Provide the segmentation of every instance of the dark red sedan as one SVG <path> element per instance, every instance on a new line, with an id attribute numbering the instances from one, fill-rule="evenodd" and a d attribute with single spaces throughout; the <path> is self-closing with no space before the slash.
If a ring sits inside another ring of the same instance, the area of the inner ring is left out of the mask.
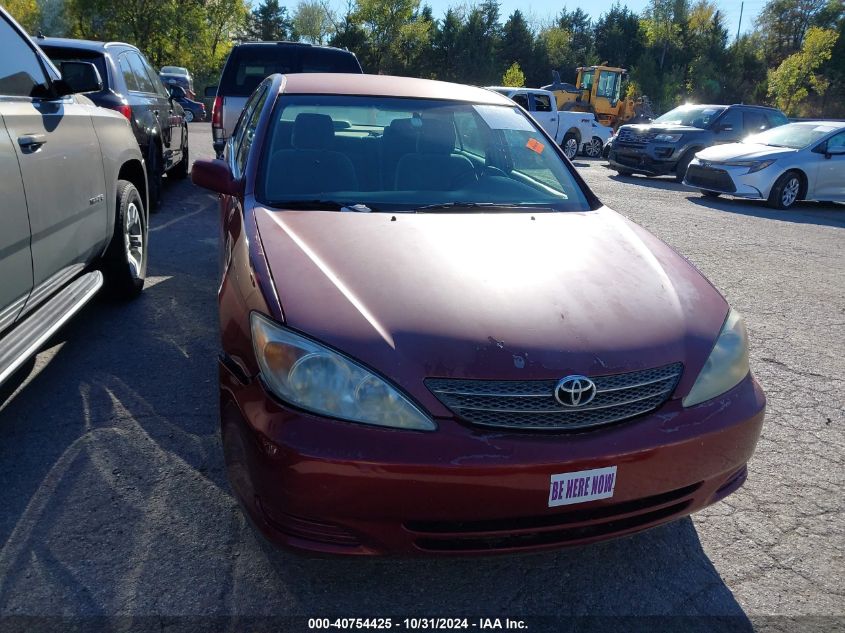
<path id="1" fill-rule="evenodd" d="M 554 143 L 523 111 L 498 93 L 460 85 L 384 76 L 306 74 L 268 77 L 251 97 L 221 160 L 195 162 L 193 181 L 222 195 L 220 410 L 225 457 L 232 486 L 251 520 L 274 542 L 296 548 L 342 554 L 489 553 L 576 545 L 631 533 L 691 514 L 741 487 L 763 422 L 765 398 L 749 370 L 745 327 L 741 318 L 693 266 L 653 235 L 601 204 Z"/>

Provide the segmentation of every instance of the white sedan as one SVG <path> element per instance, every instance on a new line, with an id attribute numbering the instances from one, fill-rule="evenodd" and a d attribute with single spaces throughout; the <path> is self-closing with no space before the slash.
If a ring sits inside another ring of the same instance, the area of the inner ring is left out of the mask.
<path id="1" fill-rule="evenodd" d="M 845 202 L 845 122 L 816 121 L 786 124 L 746 138 L 743 142 L 712 146 L 696 154 L 686 173 L 684 184 L 698 189 L 706 196 L 714 197 L 724 194 L 743 198 L 767 200 L 768 205 L 780 209 L 790 208 L 797 200 L 834 201 Z"/>

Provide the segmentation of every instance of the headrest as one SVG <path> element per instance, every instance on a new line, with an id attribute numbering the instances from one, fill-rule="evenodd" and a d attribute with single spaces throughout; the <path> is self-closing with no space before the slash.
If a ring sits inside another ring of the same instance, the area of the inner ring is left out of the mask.
<path id="1" fill-rule="evenodd" d="M 436 119 L 424 119 L 417 142 L 417 152 L 423 154 L 449 154 L 454 150 L 455 144 L 455 131 L 452 122 Z"/>
<path id="2" fill-rule="evenodd" d="M 324 149 L 330 146 L 334 136 L 334 126 L 331 117 L 327 115 L 312 113 L 301 113 L 296 116 L 293 126 L 291 141 L 293 147 L 299 149 Z"/>

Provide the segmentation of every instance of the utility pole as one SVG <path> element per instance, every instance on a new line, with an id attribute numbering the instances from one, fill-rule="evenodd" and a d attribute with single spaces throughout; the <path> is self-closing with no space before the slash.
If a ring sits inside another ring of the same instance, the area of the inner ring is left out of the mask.
<path id="1" fill-rule="evenodd" d="M 737 32 L 736 41 L 738 42 L 740 35 L 742 21 L 744 6 L 744 2 L 745 1 L 741 2 L 741 7 L 739 21 Z"/>

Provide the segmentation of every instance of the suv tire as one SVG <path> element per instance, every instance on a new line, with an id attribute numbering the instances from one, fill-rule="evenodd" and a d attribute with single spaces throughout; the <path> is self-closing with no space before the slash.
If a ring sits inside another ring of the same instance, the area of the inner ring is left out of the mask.
<path id="1" fill-rule="evenodd" d="M 112 239 L 102 261 L 101 269 L 104 275 L 107 290 L 112 296 L 123 299 L 128 299 L 137 296 L 143 288 L 146 274 L 148 243 L 148 227 L 142 199 L 136 187 L 129 181 L 119 180 L 117 184 L 117 192 L 115 225 Z"/>
<path id="2" fill-rule="evenodd" d="M 158 147 L 155 143 L 151 143 L 149 148 L 147 160 L 147 168 L 149 200 L 149 207 L 151 212 L 155 212 L 161 204 L 163 183 L 162 179 L 163 175 L 163 170 L 162 159 Z"/>
<path id="3" fill-rule="evenodd" d="M 676 166 L 676 170 L 675 179 L 677 183 L 682 183 L 685 177 L 687 169 L 688 168 L 696 153 L 700 149 L 693 149 L 686 152 L 678 162 Z"/>
<path id="4" fill-rule="evenodd" d="M 188 176 L 190 161 L 187 129 L 185 126 L 184 131 L 185 142 L 182 159 L 175 167 L 174 166 L 168 174 L 171 175 L 176 179 L 184 179 Z"/>

